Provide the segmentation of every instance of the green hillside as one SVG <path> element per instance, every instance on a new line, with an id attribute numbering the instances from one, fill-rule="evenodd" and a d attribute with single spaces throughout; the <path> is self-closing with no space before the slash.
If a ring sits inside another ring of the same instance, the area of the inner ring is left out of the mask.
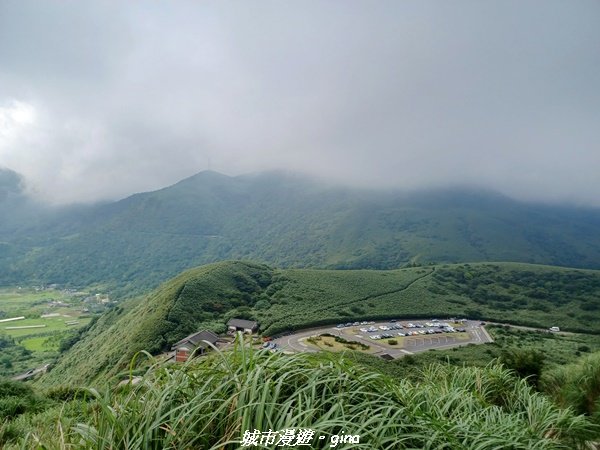
<path id="1" fill-rule="evenodd" d="M 192 269 L 169 281 L 147 296 L 126 302 L 104 315 L 82 333 L 81 339 L 63 356 L 42 382 L 46 384 L 84 384 L 90 382 L 100 383 L 123 370 L 136 352 L 144 349 L 156 354 L 166 350 L 179 339 L 204 327 L 223 333 L 227 319 L 232 317 L 253 318 L 259 321 L 263 334 L 270 335 L 288 330 L 360 319 L 403 317 L 461 316 L 543 327 L 558 326 L 567 330 L 600 333 L 600 313 L 597 299 L 600 295 L 600 272 L 511 263 L 488 263 L 415 267 L 389 271 L 277 269 L 261 264 L 242 262 L 224 262 Z"/>
<path id="2" fill-rule="evenodd" d="M 407 193 L 339 187 L 299 176 L 277 173 L 230 177 L 213 172 L 203 172 L 164 189 L 135 195 L 118 202 L 54 210 L 18 221 L 18 226 L 0 225 L 0 267 L 4 284 L 53 282 L 74 285 L 99 284 L 123 296 L 143 292 L 188 268 L 221 260 L 248 259 L 282 267 L 313 267 L 339 269 L 394 269 L 416 262 L 514 261 L 584 268 L 600 268 L 600 210 L 521 203 L 493 193 L 462 189 Z"/>

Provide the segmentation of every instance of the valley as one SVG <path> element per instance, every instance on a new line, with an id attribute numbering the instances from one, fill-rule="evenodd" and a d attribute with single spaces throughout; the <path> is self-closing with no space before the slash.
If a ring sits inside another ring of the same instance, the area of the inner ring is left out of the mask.
<path id="1" fill-rule="evenodd" d="M 532 408 L 508 410 L 503 395 L 518 396 L 554 417 L 567 413 L 563 406 L 574 407 L 569 427 L 583 427 L 577 437 L 596 436 L 591 428 L 597 409 L 576 399 L 596 392 L 593 385 L 585 385 L 586 394 L 580 394 L 577 376 L 596 366 L 600 343 L 600 242 L 595 231 L 600 222 L 598 210 L 517 202 L 494 193 L 466 189 L 405 193 L 341 187 L 279 172 L 231 178 L 214 172 L 203 172 L 166 188 L 103 204 L 40 208 L 15 191 L 0 206 L 14 213 L 11 220 L 0 223 L 0 350 L 0 391 L 8 392 L 0 407 L 7 420 L 0 427 L 0 444 L 10 447 L 34 439 L 53 443 L 51 422 L 70 430 L 63 442 L 93 442 L 103 432 L 106 444 L 129 442 L 129 425 L 147 419 L 146 403 L 154 395 L 172 395 L 200 373 L 212 380 L 205 384 L 191 381 L 195 389 L 213 388 L 225 403 L 240 375 L 297 368 L 295 385 L 301 393 L 312 384 L 306 380 L 328 367 L 337 374 L 330 381 L 355 377 L 366 390 L 365 410 L 378 403 L 372 397 L 381 382 L 395 392 L 386 405 L 405 414 L 395 422 L 405 427 L 433 426 L 426 410 L 407 411 L 401 398 L 409 392 L 418 397 L 436 391 L 429 403 L 444 397 L 439 375 L 463 379 L 451 389 L 481 415 L 472 422 L 487 428 L 494 421 L 486 415 L 490 404 L 502 408 L 503 420 L 517 424 L 512 432 L 526 448 L 533 442 L 556 442 L 541 435 L 521 434 L 521 417 Z M 186 362 L 171 363 L 174 344 L 203 330 L 222 345 Z M 249 345 L 224 334 L 232 318 L 258 322 L 260 329 Z M 122 423 L 122 441 L 113 432 L 112 403 L 132 405 L 132 415 Z M 502 379 L 501 394 L 483 403 L 472 379 L 486 380 L 484 389 L 495 390 Z M 268 393 L 286 392 L 287 375 L 277 381 L 283 388 L 274 388 L 269 377 L 255 380 Z M 199 432 L 186 442 L 211 441 L 210 437 Z M 465 419 L 444 414 L 444 424 Z M 99 428 L 95 431 L 78 425 L 80 419 Z M 153 390 L 143 391 L 132 385 L 141 381 Z M 251 402 L 242 406 L 243 414 L 252 414 Z M 470 318 L 464 325 L 446 318 Z M 565 430 L 564 443 L 577 440 Z M 449 325 L 436 329 L 435 317 Z M 262 337 L 275 351 L 264 351 Z M 91 416 L 87 406 L 104 411 Z M 561 333 L 548 333 L 549 327 L 560 327 Z"/>
<path id="2" fill-rule="evenodd" d="M 57 286 L 47 286 L 27 287 L 18 286 L 9 288 L 0 288 L 0 337 L 5 344 L 0 361 L 0 374 L 7 376 L 24 372 L 31 367 L 54 361 L 60 355 L 61 345 L 83 327 L 89 324 L 93 316 L 100 314 L 113 304 L 106 295 L 86 292 L 73 289 L 61 289 Z"/>

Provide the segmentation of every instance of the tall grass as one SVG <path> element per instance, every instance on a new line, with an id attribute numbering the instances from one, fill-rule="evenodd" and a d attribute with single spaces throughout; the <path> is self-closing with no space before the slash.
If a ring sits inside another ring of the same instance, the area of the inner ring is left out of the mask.
<path id="1" fill-rule="evenodd" d="M 360 443 L 340 444 L 335 448 L 370 449 L 433 448 L 464 449 L 565 449 L 584 448 L 586 442 L 597 436 L 596 429 L 583 417 L 558 408 L 543 396 L 532 391 L 528 385 L 497 365 L 481 369 L 435 365 L 423 371 L 422 382 L 396 381 L 374 372 L 368 372 L 341 356 L 300 354 L 288 356 L 253 350 L 239 344 L 233 352 L 219 353 L 178 366 L 151 368 L 138 384 L 102 393 L 90 390 L 95 400 L 85 420 L 75 425 L 58 440 L 46 447 L 98 449 L 238 449 L 244 430 L 279 431 L 290 428 L 316 430 L 311 448 L 329 448 L 331 435 L 349 434 L 360 436 Z M 37 445 L 33 435 L 29 443 Z"/>
<path id="2" fill-rule="evenodd" d="M 576 412 L 592 416 L 595 423 L 600 423 L 600 351 L 586 356 L 575 363 L 558 367 L 545 373 L 542 379 L 542 386 L 543 390 L 553 397 L 559 405 L 572 407 Z"/>

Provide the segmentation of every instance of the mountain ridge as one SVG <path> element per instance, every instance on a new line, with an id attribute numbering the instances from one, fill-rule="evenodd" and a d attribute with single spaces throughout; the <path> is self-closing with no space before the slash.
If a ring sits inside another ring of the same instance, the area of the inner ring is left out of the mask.
<path id="1" fill-rule="evenodd" d="M 491 191 L 476 191 L 463 187 L 407 193 L 391 190 L 380 191 L 339 186 L 293 174 L 271 172 L 231 177 L 217 172 L 204 171 L 159 190 L 135 194 L 115 202 L 57 209 L 39 214 L 35 219 L 18 221 L 18 228 L 0 226 L 4 251 L 0 253 L 0 271 L 4 276 L 0 283 L 55 283 L 77 285 L 100 285 L 121 295 L 131 295 L 148 289 L 188 268 L 221 260 L 248 259 L 283 267 L 298 267 L 388 269 L 435 262 L 514 261 L 586 268 L 600 268 L 600 210 L 520 202 Z"/>

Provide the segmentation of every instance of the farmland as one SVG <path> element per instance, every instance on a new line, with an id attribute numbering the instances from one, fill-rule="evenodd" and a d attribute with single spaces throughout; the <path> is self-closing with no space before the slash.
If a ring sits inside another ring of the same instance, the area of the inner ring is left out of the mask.
<path id="1" fill-rule="evenodd" d="M 83 292 L 40 287 L 5 287 L 0 289 L 0 336 L 3 342 L 2 357 L 0 364 L 0 373 L 6 375 L 24 370 L 56 358 L 62 341 L 70 332 L 88 324 L 92 318 L 88 308 L 84 307 L 82 301 L 87 294 Z"/>

